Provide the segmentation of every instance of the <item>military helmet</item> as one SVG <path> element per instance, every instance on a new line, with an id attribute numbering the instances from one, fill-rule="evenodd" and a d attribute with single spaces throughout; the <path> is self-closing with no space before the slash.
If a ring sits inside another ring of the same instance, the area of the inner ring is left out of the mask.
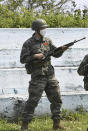
<path id="1" fill-rule="evenodd" d="M 41 19 L 38 19 L 32 22 L 32 30 L 38 31 L 39 30 L 42 28 L 47 28 L 48 26 L 45 20 Z"/>

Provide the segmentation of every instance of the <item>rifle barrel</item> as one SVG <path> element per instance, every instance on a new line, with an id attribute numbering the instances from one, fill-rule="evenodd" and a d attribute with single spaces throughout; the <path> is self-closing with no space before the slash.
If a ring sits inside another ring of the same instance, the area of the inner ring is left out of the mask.
<path id="1" fill-rule="evenodd" d="M 74 40 L 74 41 L 67 44 L 65 46 L 69 47 L 73 45 L 75 44 L 73 43 L 76 43 L 84 39 L 86 39 L 86 37 L 84 37 L 78 40 Z"/>
<path id="2" fill-rule="evenodd" d="M 74 41 L 75 43 L 84 39 L 86 39 L 86 37 L 81 38 L 83 39 L 76 40 Z"/>

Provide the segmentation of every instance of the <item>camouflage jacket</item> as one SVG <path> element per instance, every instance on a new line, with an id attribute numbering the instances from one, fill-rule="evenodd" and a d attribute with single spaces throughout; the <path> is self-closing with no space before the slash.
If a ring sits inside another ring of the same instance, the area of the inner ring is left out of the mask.
<path id="1" fill-rule="evenodd" d="M 86 55 L 79 66 L 79 67 L 77 71 L 79 75 L 88 76 L 88 55 Z"/>
<path id="2" fill-rule="evenodd" d="M 26 41 L 25 42 L 23 45 L 20 56 L 20 62 L 23 64 L 29 65 L 26 67 L 31 69 L 31 73 L 35 73 L 35 71 L 37 75 L 38 74 L 45 75 L 45 72 L 49 73 L 52 72 L 52 68 L 51 70 L 50 67 L 52 67 L 51 64 L 51 57 L 49 57 L 44 61 L 35 59 L 34 61 L 33 56 L 33 55 L 37 53 L 41 53 L 45 54 L 50 51 L 56 49 L 56 48 L 53 44 L 51 40 L 45 37 L 40 39 L 34 36 L 36 35 L 34 33 L 33 36 Z M 61 56 L 62 55 L 64 51 L 62 49 L 57 53 L 53 54 L 53 56 L 57 58 Z M 49 72 L 49 68 L 50 70 Z"/>

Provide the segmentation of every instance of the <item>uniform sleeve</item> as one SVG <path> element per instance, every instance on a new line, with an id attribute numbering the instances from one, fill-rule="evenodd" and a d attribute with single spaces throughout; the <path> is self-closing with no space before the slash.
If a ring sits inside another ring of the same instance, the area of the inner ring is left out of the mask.
<path id="1" fill-rule="evenodd" d="M 58 51 L 53 54 L 52 56 L 57 58 L 61 56 L 62 56 L 62 55 L 64 51 L 63 51 L 61 47 L 61 50 Z M 52 51 L 56 49 L 58 48 L 53 44 L 51 40 L 50 41 L 50 50 Z"/>
<path id="2" fill-rule="evenodd" d="M 77 71 L 79 75 L 84 75 L 82 76 L 88 75 L 88 55 L 86 55 L 83 60 L 79 66 L 79 67 Z"/>
<path id="3" fill-rule="evenodd" d="M 33 56 L 31 56 L 31 52 L 29 44 L 29 42 L 27 41 L 23 44 L 20 56 L 20 61 L 22 64 L 27 63 L 29 63 Z"/>

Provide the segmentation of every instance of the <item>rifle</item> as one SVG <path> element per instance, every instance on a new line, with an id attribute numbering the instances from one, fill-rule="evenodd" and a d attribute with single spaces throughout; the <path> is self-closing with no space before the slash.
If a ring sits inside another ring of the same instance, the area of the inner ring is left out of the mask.
<path id="1" fill-rule="evenodd" d="M 52 56 L 55 52 L 59 52 L 59 50 L 61 50 L 63 46 L 66 46 L 67 48 L 67 50 L 70 46 L 74 45 L 74 43 L 78 42 L 84 39 L 86 39 L 86 37 L 82 37 L 84 38 L 78 40 L 74 40 L 74 41 L 64 45 L 57 48 L 53 50 L 48 52 L 49 53 L 45 53 L 43 59 L 42 57 L 42 62 L 48 57 Z M 30 63 L 26 63 L 25 67 L 27 72 L 27 74 L 31 74 L 32 70 L 31 61 L 35 61 L 35 58 L 31 58 L 30 61 Z M 39 52 L 41 53 L 40 49 Z M 40 59 L 40 61 L 41 61 L 41 60 Z"/>
<path id="2" fill-rule="evenodd" d="M 46 54 L 43 55 L 45 56 L 41 59 L 44 60 L 48 57 L 53 55 L 54 54 L 56 53 L 54 52 L 59 52 L 62 48 L 64 46 L 68 47 L 67 48 L 67 49 L 71 46 L 72 46 L 76 43 L 82 40 L 86 39 L 86 37 L 82 37 L 84 38 L 78 40 L 74 40 L 74 41 L 64 45 L 57 48 L 51 51 L 50 51 Z"/>

